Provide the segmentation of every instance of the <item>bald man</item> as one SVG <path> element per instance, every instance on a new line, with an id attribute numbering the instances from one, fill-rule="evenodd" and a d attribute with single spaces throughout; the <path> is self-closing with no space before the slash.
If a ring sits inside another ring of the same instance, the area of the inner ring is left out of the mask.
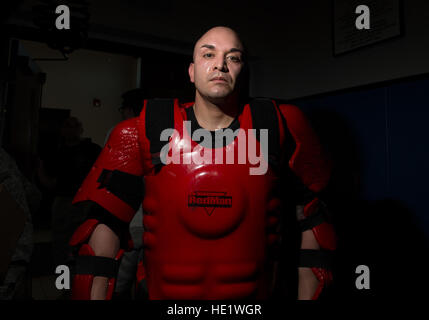
<path id="1" fill-rule="evenodd" d="M 319 195 L 329 180 L 330 167 L 316 136 L 298 108 L 290 105 L 277 105 L 271 100 L 256 100 L 244 105 L 240 98 L 240 88 L 243 84 L 246 61 L 244 47 L 236 32 L 228 27 L 215 27 L 206 32 L 195 44 L 193 60 L 188 69 L 190 80 L 195 86 L 195 101 L 190 103 L 162 99 L 145 101 L 140 116 L 123 121 L 114 129 L 99 158 L 74 199 L 74 203 L 89 201 L 94 205 L 92 213 L 71 239 L 70 244 L 80 249 L 73 284 L 73 299 L 111 299 L 114 287 L 118 262 L 127 246 L 127 228 L 143 198 L 144 219 L 144 262 L 138 272 L 138 279 L 146 281 L 150 299 L 266 299 L 271 297 L 281 241 L 279 224 L 284 213 L 284 202 L 295 203 L 302 233 L 298 299 L 317 299 L 331 279 L 326 257 L 336 246 L 332 226 L 325 220 Z M 299 185 L 300 195 L 282 194 L 284 184 Z"/>

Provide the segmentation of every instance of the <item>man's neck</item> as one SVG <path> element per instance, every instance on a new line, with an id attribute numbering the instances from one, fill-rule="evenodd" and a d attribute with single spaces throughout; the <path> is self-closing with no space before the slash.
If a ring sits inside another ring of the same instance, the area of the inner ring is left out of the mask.
<path id="1" fill-rule="evenodd" d="M 227 128 L 233 121 L 238 114 L 239 110 L 239 106 L 236 99 L 233 97 L 224 101 L 220 103 L 214 102 L 209 101 L 200 96 L 197 91 L 195 102 L 193 107 L 195 116 L 198 122 L 201 127 L 207 130 L 214 131 L 220 129 Z"/>

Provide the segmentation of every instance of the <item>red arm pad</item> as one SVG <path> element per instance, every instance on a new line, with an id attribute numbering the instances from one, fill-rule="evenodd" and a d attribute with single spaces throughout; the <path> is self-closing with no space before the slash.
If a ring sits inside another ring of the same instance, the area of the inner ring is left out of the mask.
<path id="1" fill-rule="evenodd" d="M 71 246 L 75 246 L 84 242 L 89 239 L 92 233 L 95 229 L 99 222 L 98 220 L 94 219 L 90 219 L 88 220 L 87 220 L 81 225 L 78 228 L 74 233 L 69 242 L 70 247 Z"/>
<path id="2" fill-rule="evenodd" d="M 306 117 L 300 109 L 292 105 L 280 105 L 279 108 L 286 121 L 287 128 L 294 139 L 296 146 L 295 150 L 289 161 L 289 167 L 306 187 L 313 192 L 317 193 L 323 190 L 328 184 L 332 168 L 331 161 L 324 152 L 317 136 Z M 312 230 L 315 238 L 321 248 L 328 250 L 335 250 L 337 241 L 335 231 L 331 223 L 323 222 L 313 227 Z M 332 280 L 332 274 L 329 270 L 313 267 L 312 270 L 320 283 L 314 294 L 312 300 L 317 299 L 322 291 Z M 315 213 L 319 210 L 323 210 L 321 201 L 316 197 L 306 204 L 304 208 L 304 216 L 308 217 Z"/>
<path id="3" fill-rule="evenodd" d="M 117 170 L 137 176 L 143 176 L 142 152 L 139 142 L 139 135 L 138 131 L 139 123 L 139 118 L 133 118 L 121 122 L 112 131 L 107 142 L 102 151 L 82 185 L 75 196 L 73 203 L 90 200 L 95 202 L 110 212 L 118 218 L 126 222 L 130 222 L 136 211 L 129 205 L 110 192 L 105 188 L 101 188 L 98 180 L 103 170 Z"/>
<path id="4" fill-rule="evenodd" d="M 85 274 L 78 274 L 74 276 L 72 286 L 72 293 L 71 300 L 91 300 L 91 294 L 92 284 L 94 276 Z M 92 249 L 89 245 L 83 245 L 79 251 L 79 256 L 93 256 L 95 255 Z"/>
<path id="5" fill-rule="evenodd" d="M 73 279 L 72 288 L 72 293 L 71 300 L 91 300 L 91 294 L 92 286 L 94 275 L 90 274 L 76 274 Z M 106 296 L 105 300 L 111 300 L 113 295 L 116 279 L 117 278 L 109 278 L 108 280 Z M 79 251 L 79 256 L 96 256 L 93 250 L 88 244 L 84 244 Z M 117 254 L 114 260 L 119 261 L 124 253 L 124 249 L 120 249 Z"/>
<path id="6" fill-rule="evenodd" d="M 80 244 L 83 244 L 78 253 L 78 256 L 96 256 L 90 245 L 84 243 L 88 240 L 98 224 L 99 224 L 99 221 L 95 219 L 89 219 L 82 224 L 75 232 L 69 242 L 70 246 L 76 246 Z M 90 274 L 77 274 L 73 277 L 72 290 L 72 300 L 90 300 L 91 298 L 92 282 L 93 284 L 94 275 Z M 116 277 L 110 277 L 108 281 L 106 296 L 106 300 L 111 300 L 115 285 Z M 124 253 L 124 249 L 120 249 L 117 254 L 114 260 L 119 261 Z"/>
<path id="7" fill-rule="evenodd" d="M 296 143 L 296 148 L 292 156 L 289 161 L 289 166 L 294 173 L 300 178 L 304 185 L 314 192 L 319 192 L 327 186 L 331 173 L 331 164 L 326 154 L 323 152 L 322 147 L 316 134 L 312 128 L 309 122 L 303 113 L 298 107 L 291 105 L 280 105 L 279 108 L 286 121 L 287 126 Z"/>
<path id="8" fill-rule="evenodd" d="M 291 105 L 280 105 L 279 108 L 286 121 L 286 125 L 294 139 L 296 144 L 295 150 L 289 161 L 289 167 L 307 188 L 316 193 L 322 191 L 328 183 L 331 173 L 332 166 L 330 160 L 324 152 L 317 136 L 306 117 L 298 107 Z M 324 222 L 312 229 L 316 239 L 320 246 L 324 249 L 336 250 L 336 239 L 334 230 L 331 224 Z M 318 198 L 315 198 L 304 206 L 304 215 L 307 217 L 316 212 L 321 204 Z"/>
<path id="9" fill-rule="evenodd" d="M 331 223 L 324 222 L 312 228 L 313 233 L 317 241 L 321 248 L 328 250 L 336 250 L 337 239 L 335 231 Z M 309 203 L 305 206 L 304 211 L 304 215 L 307 217 L 316 212 L 321 204 L 319 199 L 315 198 Z"/>

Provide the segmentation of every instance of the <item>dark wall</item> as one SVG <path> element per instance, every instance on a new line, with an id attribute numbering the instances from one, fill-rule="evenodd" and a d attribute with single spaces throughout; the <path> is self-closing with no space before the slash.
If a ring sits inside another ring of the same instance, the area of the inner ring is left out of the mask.
<path id="1" fill-rule="evenodd" d="M 4 128 L 5 117 L 5 113 L 4 111 L 6 107 L 6 94 L 7 90 L 8 70 L 9 47 L 10 43 L 8 37 L 2 33 L 0 33 L 0 145 L 2 145 Z"/>
<path id="2" fill-rule="evenodd" d="M 191 56 L 177 54 L 164 52 L 158 52 L 154 53 L 150 51 L 146 51 L 141 56 L 142 61 L 141 66 L 141 86 L 147 94 L 148 98 L 179 98 L 182 102 L 193 101 L 194 99 L 195 92 L 194 85 L 189 81 L 188 69 L 189 65 L 192 60 Z"/>
<path id="3" fill-rule="evenodd" d="M 333 213 L 333 220 L 339 236 L 339 246 L 336 258 L 337 278 L 336 287 L 338 296 L 353 296 L 360 297 L 389 295 L 405 297 L 409 294 L 416 296 L 427 281 L 422 272 L 429 266 L 425 260 L 428 250 L 429 226 L 429 217 L 427 201 L 427 182 L 429 178 L 429 148 L 427 131 L 429 114 L 429 76 L 416 79 L 336 93 L 312 98 L 296 100 L 290 102 L 297 105 L 307 114 L 325 146 L 332 155 L 335 167 L 328 189 L 328 201 Z M 371 290 L 364 292 L 355 289 L 356 267 L 362 264 L 369 266 L 371 273 Z"/>

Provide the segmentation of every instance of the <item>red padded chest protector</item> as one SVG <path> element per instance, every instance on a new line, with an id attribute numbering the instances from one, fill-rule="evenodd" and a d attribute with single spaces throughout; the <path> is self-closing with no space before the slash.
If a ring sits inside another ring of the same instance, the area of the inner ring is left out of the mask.
<path id="1" fill-rule="evenodd" d="M 216 164 L 215 160 L 220 154 L 201 146 L 190 139 L 190 132 L 183 128 L 183 122 L 186 118 L 185 110 L 179 106 L 176 99 L 174 110 L 174 122 L 175 130 L 169 142 L 170 155 L 182 151 L 180 155 L 181 163 L 171 163 L 163 166 L 159 172 L 153 172 L 145 177 L 144 224 L 145 265 L 149 295 L 149 299 L 214 299 L 266 298 L 268 294 L 267 275 L 272 275 L 267 257 L 267 247 L 276 240 L 275 236 L 267 234 L 266 227 L 270 224 L 276 224 L 280 201 L 271 195 L 277 180 L 270 167 L 265 175 L 249 175 L 250 168 L 255 167 L 246 158 L 246 163 L 238 164 L 237 157 L 239 153 L 238 139 L 251 139 L 246 143 L 253 143 L 259 151 L 259 142 L 247 130 L 252 128 L 251 113 L 248 104 L 244 109 L 239 119 L 243 135 L 237 137 L 234 141 L 223 148 L 224 160 L 234 152 L 236 164 Z M 192 153 L 198 152 L 204 157 L 211 151 L 212 164 L 197 164 L 190 160 Z M 142 144 L 147 143 L 146 137 L 142 137 Z M 140 116 L 145 118 L 145 109 Z"/>

